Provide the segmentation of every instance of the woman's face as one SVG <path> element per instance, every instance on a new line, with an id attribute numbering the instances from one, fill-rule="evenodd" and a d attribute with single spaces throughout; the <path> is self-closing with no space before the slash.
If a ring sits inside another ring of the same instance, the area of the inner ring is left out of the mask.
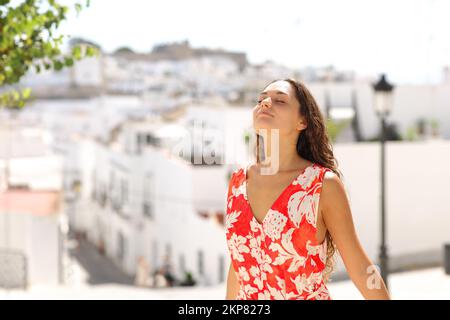
<path id="1" fill-rule="evenodd" d="M 294 134 L 298 135 L 298 132 L 306 128 L 306 124 L 299 111 L 300 106 L 295 95 L 294 90 L 289 82 L 285 81 L 277 81 L 267 86 L 259 95 L 257 104 L 253 110 L 253 126 L 257 133 L 259 129 L 266 129 L 270 132 L 270 129 L 279 129 L 280 136 Z"/>

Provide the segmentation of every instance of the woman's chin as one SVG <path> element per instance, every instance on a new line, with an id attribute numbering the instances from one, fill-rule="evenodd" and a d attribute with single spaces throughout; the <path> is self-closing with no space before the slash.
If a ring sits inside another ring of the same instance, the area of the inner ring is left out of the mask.
<path id="1" fill-rule="evenodd" d="M 278 129 L 271 125 L 264 125 L 258 124 L 253 126 L 254 130 L 258 131 L 259 130 L 266 130 L 270 131 L 268 130 Z"/>

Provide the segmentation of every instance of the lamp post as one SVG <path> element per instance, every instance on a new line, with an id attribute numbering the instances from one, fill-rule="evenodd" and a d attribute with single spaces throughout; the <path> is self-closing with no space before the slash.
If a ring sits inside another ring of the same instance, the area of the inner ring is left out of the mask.
<path id="1" fill-rule="evenodd" d="M 381 276 L 387 288 L 388 286 L 388 282 L 387 280 L 389 272 L 388 261 L 388 257 L 386 243 L 386 213 L 385 190 L 385 152 L 386 130 L 386 118 L 392 109 L 393 102 L 392 93 L 394 89 L 393 85 L 386 81 L 386 74 L 382 74 L 379 80 L 373 85 L 374 93 L 374 103 L 375 111 L 380 118 L 381 126 L 381 133 L 380 137 L 381 145 L 381 220 L 381 240 L 379 258 L 381 272 Z"/>
<path id="2" fill-rule="evenodd" d="M 373 85 L 374 93 L 374 107 L 376 112 L 380 119 L 381 125 L 381 133 L 380 137 L 381 145 L 381 220 L 381 240 L 379 256 L 379 260 L 382 278 L 385 283 L 386 287 L 388 287 L 388 258 L 386 242 L 386 231 L 385 184 L 385 157 L 386 123 L 386 118 L 392 109 L 393 103 L 392 93 L 393 93 L 394 86 L 388 82 L 387 82 L 385 74 L 382 74 L 379 80 Z"/>

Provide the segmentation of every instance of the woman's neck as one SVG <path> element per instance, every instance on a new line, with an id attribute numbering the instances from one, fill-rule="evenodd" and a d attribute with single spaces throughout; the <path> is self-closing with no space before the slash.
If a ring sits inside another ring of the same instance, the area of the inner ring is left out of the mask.
<path id="1" fill-rule="evenodd" d="M 262 136 L 262 146 L 261 150 L 263 154 L 263 159 L 261 159 L 261 170 L 265 170 L 266 174 L 275 174 L 279 172 L 291 171 L 296 169 L 302 161 L 301 157 L 298 154 L 296 148 L 296 141 L 280 135 L 275 131 L 268 131 L 267 134 Z"/>

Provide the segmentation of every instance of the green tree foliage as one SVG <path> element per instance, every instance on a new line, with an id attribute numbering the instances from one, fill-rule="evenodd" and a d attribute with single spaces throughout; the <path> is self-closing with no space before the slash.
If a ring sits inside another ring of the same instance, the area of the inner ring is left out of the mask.
<path id="1" fill-rule="evenodd" d="M 326 122 L 326 128 L 329 136 L 332 143 L 336 142 L 337 138 L 344 129 L 349 126 L 351 121 L 349 120 L 345 120 L 337 121 L 327 117 Z"/>
<path id="2" fill-rule="evenodd" d="M 31 93 L 30 88 L 18 91 L 14 89 L 1 90 L 15 84 L 32 68 L 38 73 L 44 70 L 51 70 L 58 71 L 64 68 L 73 66 L 75 61 L 98 54 L 98 49 L 93 46 L 79 44 L 70 48 L 70 52 L 63 54 L 60 48 L 65 35 L 57 35 L 57 31 L 61 23 L 68 18 L 69 7 L 59 4 L 57 0 L 26 0 L 20 1 L 0 0 L 0 103 L 0 107 L 19 108 L 24 106 Z M 78 14 L 83 8 L 82 4 L 76 3 L 74 8 Z M 89 7 L 89 0 L 86 0 L 84 6 Z"/>

